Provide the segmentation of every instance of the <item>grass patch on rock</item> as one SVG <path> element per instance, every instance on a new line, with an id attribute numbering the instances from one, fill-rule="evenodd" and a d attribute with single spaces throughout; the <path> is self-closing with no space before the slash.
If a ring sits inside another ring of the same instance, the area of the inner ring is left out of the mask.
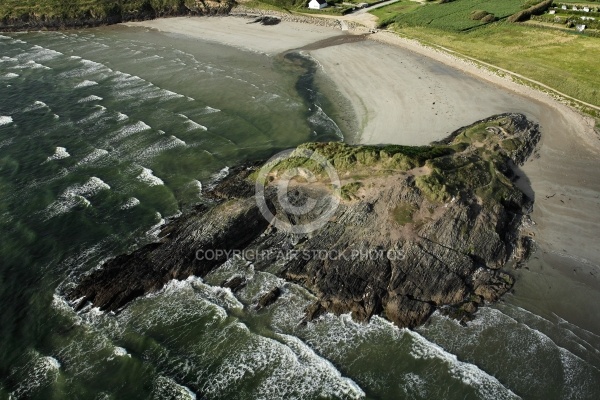
<path id="1" fill-rule="evenodd" d="M 402 203 L 395 207 L 392 211 L 392 215 L 395 222 L 402 226 L 412 222 L 413 220 L 413 215 L 416 209 L 412 204 Z"/>

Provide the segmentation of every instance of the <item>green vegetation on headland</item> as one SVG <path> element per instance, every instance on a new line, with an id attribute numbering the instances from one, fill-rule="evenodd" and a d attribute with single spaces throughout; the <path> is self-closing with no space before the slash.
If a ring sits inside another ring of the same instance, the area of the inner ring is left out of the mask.
<path id="1" fill-rule="evenodd" d="M 227 13 L 235 3 L 234 0 L 209 0 L 205 1 L 195 0 L 122 0 L 116 1 L 106 0 L 4 0 L 0 2 L 0 29 L 23 29 L 29 27 L 58 28 L 72 26 L 89 26 L 116 23 L 123 21 L 155 18 L 165 16 L 196 14 Z"/>
<path id="2" fill-rule="evenodd" d="M 281 171 L 287 171 L 303 167 L 315 172 L 323 180 L 329 179 L 327 172 L 312 159 L 302 156 L 306 150 L 314 151 L 328 160 L 339 175 L 342 182 L 341 197 L 345 200 L 353 199 L 357 191 L 371 180 L 404 171 L 415 176 L 415 184 L 431 202 L 448 202 L 465 190 L 478 196 L 482 202 L 492 201 L 504 204 L 516 203 L 521 194 L 512 183 L 507 162 L 522 163 L 540 139 L 537 127 L 526 120 L 524 116 L 515 114 L 505 114 L 483 120 L 454 132 L 448 139 L 428 146 L 405 146 L 397 145 L 375 146 L 354 146 L 339 142 L 307 143 L 299 146 L 293 156 L 270 166 L 270 175 L 274 180 Z M 397 210 L 396 218 L 405 221 L 408 210 Z M 251 174 L 249 180 L 257 179 L 257 174 Z"/>

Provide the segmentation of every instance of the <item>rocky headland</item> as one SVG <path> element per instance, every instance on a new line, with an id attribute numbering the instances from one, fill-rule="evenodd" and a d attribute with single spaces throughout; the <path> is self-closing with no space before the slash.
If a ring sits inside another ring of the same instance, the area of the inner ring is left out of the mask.
<path id="1" fill-rule="evenodd" d="M 77 310 L 89 305 L 117 312 L 138 296 L 157 291 L 171 279 L 184 279 L 192 275 L 203 277 L 221 265 L 234 250 L 241 254 L 266 254 L 270 256 L 248 260 L 256 270 L 268 270 L 309 289 L 318 299 L 306 309 L 305 321 L 312 320 L 324 312 L 351 313 L 356 320 L 365 321 L 375 314 L 381 314 L 400 327 L 414 327 L 424 323 L 437 308 L 463 322 L 470 320 L 480 304 L 496 301 L 513 286 L 513 278 L 502 268 L 529 255 L 532 242 L 524 229 L 534 202 L 516 183 L 515 166 L 524 162 L 535 150 L 540 137 L 539 127 L 520 114 L 501 114 L 457 130 L 445 140 L 428 146 L 352 146 L 337 142 L 303 144 L 290 157 L 266 165 L 254 164 L 232 168 L 230 174 L 206 195 L 207 201 L 193 211 L 165 225 L 157 242 L 113 259 L 86 275 L 65 293 Z M 281 226 L 298 226 L 320 219 L 333 201 L 338 205 L 322 227 L 311 232 L 295 233 Z M 280 225 L 266 219 L 255 197 L 256 182 L 264 179 L 264 202 Z M 339 183 L 332 184 L 329 174 L 314 159 L 298 156 L 307 152 L 323 156 L 339 175 Z M 281 294 L 281 288 L 273 288 L 261 297 L 255 308 L 268 307 Z M 245 281 L 240 277 L 222 283 L 234 292 L 244 289 Z M 290 212 L 290 203 L 300 208 L 311 201 L 314 205 L 305 213 Z M 281 182 L 295 176 L 287 183 L 285 194 L 281 193 Z M 197 257 L 210 251 L 215 257 Z"/>
<path id="2" fill-rule="evenodd" d="M 123 22 L 148 20 L 162 17 L 216 15 L 227 15 L 236 4 L 235 0 L 166 0 L 159 2 L 144 0 L 127 0 L 116 2 L 87 2 L 79 0 L 60 2 L 49 2 L 44 0 L 34 3 L 30 2 L 25 4 L 12 0 L 0 6 L 0 31 L 53 30 L 72 28 L 84 28 L 115 24 Z"/>

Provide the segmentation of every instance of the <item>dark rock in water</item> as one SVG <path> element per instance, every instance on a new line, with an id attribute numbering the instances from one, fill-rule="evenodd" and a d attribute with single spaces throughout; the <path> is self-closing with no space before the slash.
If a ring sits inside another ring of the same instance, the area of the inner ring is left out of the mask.
<path id="1" fill-rule="evenodd" d="M 261 16 L 250 22 L 248 23 L 259 23 L 263 25 L 276 25 L 280 23 L 281 19 L 271 16 Z"/>
<path id="2" fill-rule="evenodd" d="M 315 160 L 291 158 L 270 164 L 267 176 L 260 176 L 257 165 L 235 168 L 209 195 L 212 202 L 170 223 L 160 241 L 109 261 L 103 267 L 88 274 L 66 295 L 70 300 L 81 299 L 78 308 L 90 302 L 104 310 L 117 310 L 136 297 L 160 289 L 169 279 L 184 279 L 191 275 L 204 276 L 228 259 L 227 252 L 245 250 L 244 254 L 267 254 L 250 260 L 256 270 L 279 268 L 275 273 L 310 290 L 318 299 L 306 309 L 305 323 L 324 313 L 351 313 L 354 319 L 364 321 L 380 313 L 400 327 L 414 327 L 424 323 L 437 309 L 466 323 L 481 304 L 496 301 L 513 286 L 513 278 L 500 270 L 515 256 L 522 262 L 532 252 L 519 250 L 531 240 L 523 240 L 522 229 L 534 202 L 511 181 L 510 165 L 522 163 L 534 150 L 540 138 L 538 127 L 519 114 L 504 114 L 481 121 L 455 132 L 448 140 L 429 146 L 351 146 L 341 143 L 311 143 L 300 146 L 293 155 L 314 151 L 328 160 L 341 178 L 340 184 L 332 185 L 328 175 L 317 167 L 313 175 L 305 170 L 315 167 Z M 266 307 L 280 296 L 280 288 L 275 288 L 258 300 L 258 307 Z M 324 226 L 304 233 L 285 229 L 313 223 L 321 218 Z M 259 176 L 267 181 L 263 196 L 254 197 L 255 182 Z M 275 217 L 271 224 L 262 216 L 266 209 Z M 228 283 L 233 290 L 242 284 L 239 278 Z M 328 215 L 333 200 L 340 202 Z M 259 207 L 256 200 L 264 199 L 265 207 Z M 288 191 L 280 194 L 282 181 Z"/>
<path id="3" fill-rule="evenodd" d="M 260 297 L 255 308 L 257 310 L 259 310 L 269 306 L 275 302 L 280 296 L 282 293 L 281 289 L 278 287 L 276 287 L 264 294 Z"/>
<path id="4" fill-rule="evenodd" d="M 244 287 L 246 286 L 247 281 L 244 277 L 237 275 L 228 280 L 224 281 L 221 286 L 225 288 L 229 288 L 233 293 L 235 293 L 240 290 Z"/>

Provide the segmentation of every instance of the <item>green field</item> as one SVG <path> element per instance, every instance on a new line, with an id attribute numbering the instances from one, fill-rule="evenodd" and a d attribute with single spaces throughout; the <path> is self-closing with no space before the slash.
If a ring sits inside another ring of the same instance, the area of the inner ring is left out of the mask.
<path id="1" fill-rule="evenodd" d="M 539 82 L 567 95 L 588 103 L 600 106 L 600 74 L 598 74 L 598 63 L 600 51 L 600 38 L 575 33 L 574 30 L 556 29 L 520 23 L 510 23 L 505 21 L 506 17 L 524 8 L 531 1 L 511 0 L 500 1 L 486 0 L 457 0 L 445 4 L 433 3 L 422 5 L 414 2 L 404 0 L 398 3 L 372 11 L 372 14 L 378 17 L 381 24 L 403 35 L 430 45 L 438 45 L 456 52 L 516 73 Z M 487 24 L 470 18 L 472 10 L 483 10 L 495 15 L 500 21 Z M 592 115 L 599 116 L 598 112 L 587 109 Z M 572 3 L 587 4 L 573 1 Z"/>
<path id="2" fill-rule="evenodd" d="M 412 11 L 422 6 L 418 3 L 410 0 L 400 0 L 400 1 L 390 5 L 372 10 L 370 13 L 378 17 L 380 21 L 390 20 L 401 14 L 403 14 Z"/>
<path id="3" fill-rule="evenodd" d="M 600 54 L 600 39 L 551 29 L 542 29 L 520 24 L 497 23 L 466 33 L 453 33 L 422 27 L 398 29 L 402 34 L 430 43 L 436 44 L 514 72 L 545 84 L 559 91 L 583 101 L 600 106 L 600 74 L 598 74 L 598 54 Z"/>
<path id="4" fill-rule="evenodd" d="M 396 17 L 395 22 L 399 27 L 410 26 L 427 26 L 433 28 L 454 31 L 462 31 L 471 29 L 486 24 L 480 20 L 472 20 L 471 13 L 476 10 L 482 10 L 492 14 L 499 19 L 505 18 L 517 12 L 526 1 L 522 0 L 456 0 L 451 2 L 442 4 L 436 3 L 425 4 L 409 12 L 403 13 Z"/>

